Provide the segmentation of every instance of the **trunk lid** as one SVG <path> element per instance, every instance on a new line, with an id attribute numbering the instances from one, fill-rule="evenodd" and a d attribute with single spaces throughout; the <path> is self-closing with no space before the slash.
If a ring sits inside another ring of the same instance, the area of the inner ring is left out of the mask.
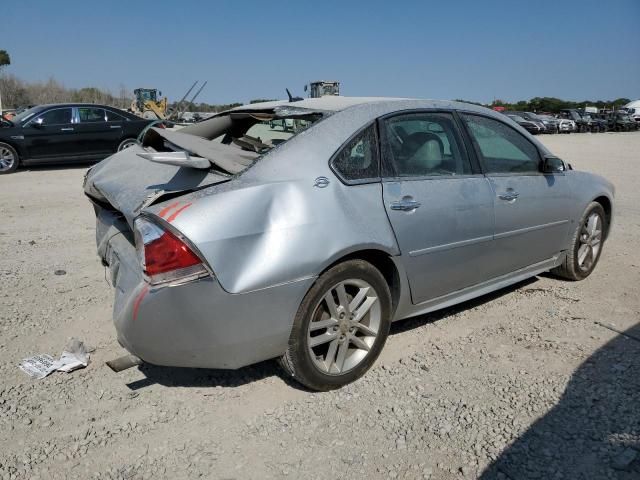
<path id="1" fill-rule="evenodd" d="M 228 181 L 232 176 L 215 171 L 181 167 L 173 165 L 152 162 L 137 155 L 146 152 L 140 146 L 133 146 L 108 158 L 91 168 L 86 175 L 84 186 L 85 194 L 101 207 L 120 212 L 125 218 L 130 228 L 132 228 L 134 218 L 145 208 L 153 204 L 208 186 Z"/>

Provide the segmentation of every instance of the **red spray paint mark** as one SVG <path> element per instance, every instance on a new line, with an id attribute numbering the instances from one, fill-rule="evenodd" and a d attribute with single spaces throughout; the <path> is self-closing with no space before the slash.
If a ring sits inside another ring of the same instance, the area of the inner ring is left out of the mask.
<path id="1" fill-rule="evenodd" d="M 187 203 L 176 211 L 166 219 L 168 221 L 167 222 L 171 223 L 181 212 L 190 206 L 191 206 L 191 203 Z"/>
<path id="2" fill-rule="evenodd" d="M 160 211 L 158 215 L 162 218 L 164 218 L 164 217 L 170 210 L 179 205 L 180 202 L 176 202 L 164 208 Z"/>
<path id="3" fill-rule="evenodd" d="M 134 303 L 133 314 L 133 320 L 134 322 L 137 318 L 139 309 L 142 301 L 146 294 L 148 293 L 149 289 L 149 285 L 145 285 L 141 292 L 140 292 L 136 298 Z"/>

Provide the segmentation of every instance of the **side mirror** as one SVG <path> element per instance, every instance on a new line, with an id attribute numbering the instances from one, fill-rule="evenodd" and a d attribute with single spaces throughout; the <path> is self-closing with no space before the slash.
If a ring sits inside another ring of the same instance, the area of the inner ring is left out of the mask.
<path id="1" fill-rule="evenodd" d="M 552 155 L 545 155 L 542 168 L 543 173 L 553 173 L 564 172 L 566 169 L 564 162 L 559 158 Z"/>

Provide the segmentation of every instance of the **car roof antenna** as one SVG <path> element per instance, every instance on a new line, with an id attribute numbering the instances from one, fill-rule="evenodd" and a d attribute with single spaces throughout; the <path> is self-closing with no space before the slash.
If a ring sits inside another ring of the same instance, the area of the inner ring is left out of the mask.
<path id="1" fill-rule="evenodd" d="M 291 102 L 295 102 L 303 100 L 303 98 L 301 97 L 293 97 L 290 92 L 288 88 L 284 89 L 286 90 L 288 97 L 288 101 Z"/>

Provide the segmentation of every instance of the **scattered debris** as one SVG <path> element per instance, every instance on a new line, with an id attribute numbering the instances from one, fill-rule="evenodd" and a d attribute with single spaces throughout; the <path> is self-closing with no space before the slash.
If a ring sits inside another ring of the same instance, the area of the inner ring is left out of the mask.
<path id="1" fill-rule="evenodd" d="M 83 342 L 72 338 L 58 360 L 54 360 L 50 355 L 46 354 L 36 355 L 25 359 L 20 363 L 19 368 L 32 377 L 37 379 L 41 379 L 47 376 L 54 371 L 70 372 L 87 366 L 89 361 L 89 356 Z"/>

